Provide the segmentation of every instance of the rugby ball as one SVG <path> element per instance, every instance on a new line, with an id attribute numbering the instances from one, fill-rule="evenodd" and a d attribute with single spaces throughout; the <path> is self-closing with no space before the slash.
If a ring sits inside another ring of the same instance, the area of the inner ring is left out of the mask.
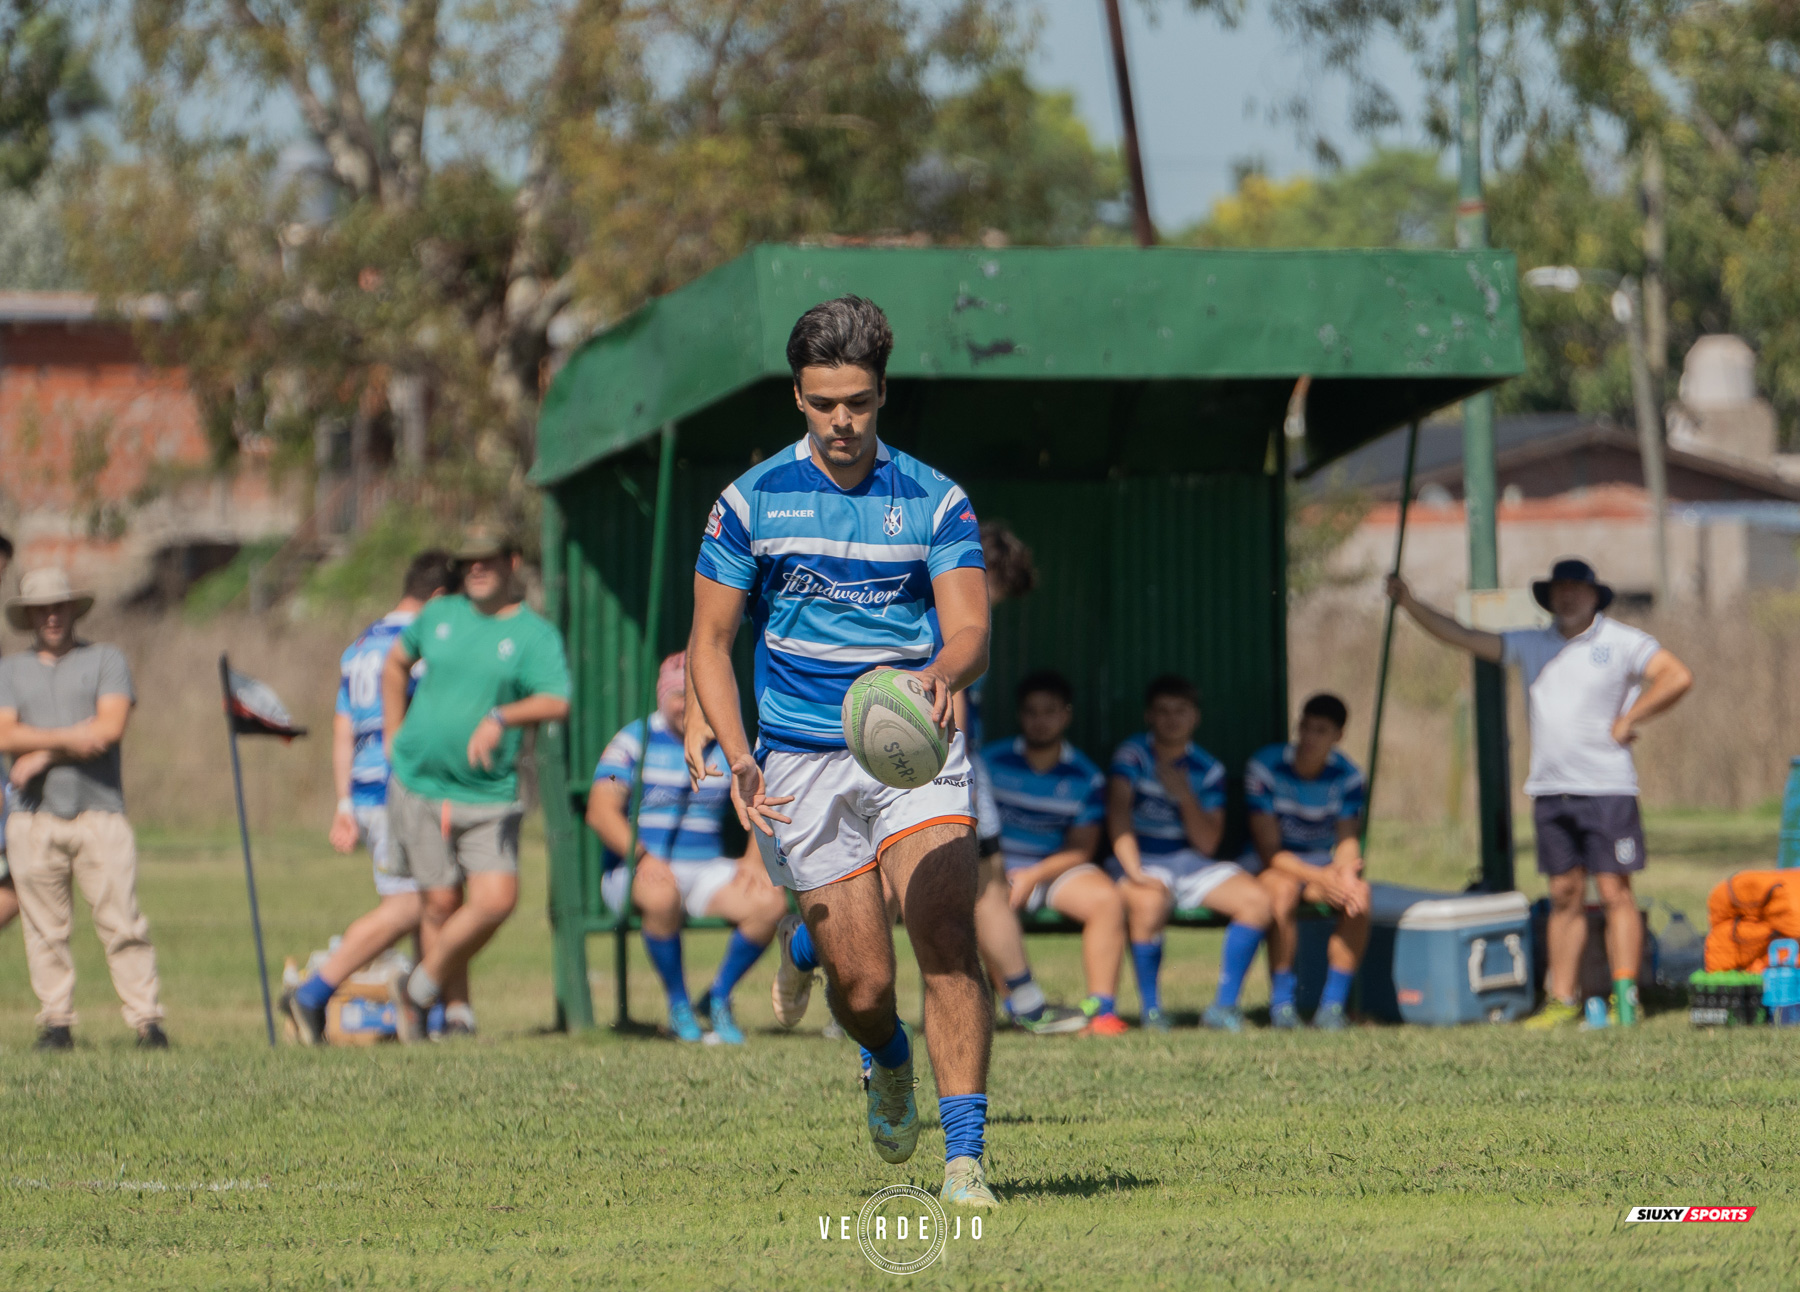
<path id="1" fill-rule="evenodd" d="M 937 777 L 949 755 L 946 735 L 933 724 L 931 696 L 914 673 L 881 666 L 862 675 L 848 687 L 841 710 L 844 741 L 859 765 L 879 782 L 896 789 L 910 789 L 925 785 Z"/>

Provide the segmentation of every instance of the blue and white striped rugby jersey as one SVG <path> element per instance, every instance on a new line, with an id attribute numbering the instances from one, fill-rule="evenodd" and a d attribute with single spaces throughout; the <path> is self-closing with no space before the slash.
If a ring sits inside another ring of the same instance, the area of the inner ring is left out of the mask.
<path id="1" fill-rule="evenodd" d="M 1294 766 L 1294 744 L 1271 744 L 1252 755 L 1245 770 L 1245 788 L 1249 812 L 1273 815 L 1279 823 L 1283 848 L 1300 853 L 1328 851 L 1336 845 L 1338 822 L 1360 818 L 1365 806 L 1365 781 L 1359 769 L 1340 751 L 1333 749 L 1319 777 L 1310 780 L 1300 777 Z"/>
<path id="2" fill-rule="evenodd" d="M 729 804 L 729 777 L 723 774 L 706 778 L 697 790 L 690 786 L 682 740 L 671 732 L 659 711 L 649 717 L 650 743 L 644 770 L 639 826 L 639 840 L 651 855 L 669 861 L 710 861 L 720 856 L 723 815 Z M 628 788 L 644 745 L 645 720 L 636 720 L 617 733 L 603 751 L 594 776 L 595 783 L 612 778 Z M 716 741 L 706 751 L 707 764 L 722 769 L 727 765 Z M 608 852 L 607 867 L 620 860 Z"/>
<path id="3" fill-rule="evenodd" d="M 417 615 L 395 611 L 369 625 L 344 652 L 340 661 L 340 677 L 335 712 L 351 719 L 354 733 L 354 750 L 351 777 L 351 798 L 356 806 L 385 806 L 389 767 L 383 744 L 383 714 L 381 678 L 385 662 L 395 640 Z"/>
<path id="4" fill-rule="evenodd" d="M 1062 744 L 1057 763 L 1044 772 L 1036 771 L 1027 760 L 1023 737 L 991 743 L 983 752 L 993 794 L 1002 816 L 1001 850 L 1008 863 L 1028 864 L 1062 849 L 1068 829 L 1104 821 L 1104 778 L 1096 765 L 1066 741 Z"/>
<path id="5" fill-rule="evenodd" d="M 904 453 L 878 443 L 876 466 L 856 488 L 842 491 L 812 460 L 806 438 L 754 467 L 725 489 L 710 514 L 696 566 L 698 574 L 748 593 L 748 615 L 756 634 L 754 682 L 762 748 L 810 753 L 843 748 L 840 711 L 845 690 L 856 677 L 878 664 L 917 670 L 935 655 L 932 579 L 957 568 L 984 568 L 978 524 L 964 491 L 945 476 Z"/>
<path id="6" fill-rule="evenodd" d="M 1156 760 L 1150 735 L 1144 732 L 1123 742 L 1114 753 L 1110 774 L 1126 778 L 1133 787 L 1132 827 L 1143 856 L 1165 855 L 1191 848 L 1177 807 L 1156 775 Z M 1180 760 L 1186 768 L 1192 790 L 1202 810 L 1222 810 L 1226 804 L 1225 766 L 1205 750 L 1190 742 Z"/>

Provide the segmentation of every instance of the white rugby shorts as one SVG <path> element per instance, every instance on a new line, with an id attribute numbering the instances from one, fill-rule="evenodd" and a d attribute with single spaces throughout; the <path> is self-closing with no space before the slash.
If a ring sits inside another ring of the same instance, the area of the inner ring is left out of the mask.
<path id="1" fill-rule="evenodd" d="M 712 901 L 722 889 L 732 882 L 737 872 L 737 862 L 731 858 L 719 857 L 700 861 L 664 861 L 674 876 L 681 897 L 684 910 L 689 918 L 704 918 Z M 620 910 L 628 898 L 626 885 L 627 871 L 624 865 L 615 865 L 602 877 L 602 897 L 609 910 Z"/>
<path id="2" fill-rule="evenodd" d="M 1084 862 L 1065 871 L 1050 883 L 1035 885 L 1023 909 L 1027 913 L 1034 913 L 1052 904 L 1055 896 L 1068 882 L 1085 873 L 1102 873 L 1099 867 L 1090 862 Z M 1009 878 L 1012 872 L 1036 864 L 1037 858 L 1007 856 L 1003 854 L 1004 869 Z"/>
<path id="3" fill-rule="evenodd" d="M 761 759 L 764 784 L 768 797 L 794 796 L 793 802 L 775 810 L 793 818 L 789 824 L 775 823 L 772 837 L 753 825 L 751 832 L 773 883 L 798 892 L 810 891 L 874 867 L 882 850 L 898 839 L 932 824 L 976 825 L 971 792 L 972 771 L 964 734 L 953 734 L 946 763 L 932 782 L 908 791 L 883 785 L 862 768 L 847 749 L 810 753 L 768 750 Z"/>
<path id="4" fill-rule="evenodd" d="M 1189 909 L 1204 906 L 1206 897 L 1220 885 L 1234 876 L 1246 873 L 1238 864 L 1206 857 L 1191 849 L 1184 849 L 1173 853 L 1142 856 L 1142 867 L 1147 877 L 1161 882 L 1174 895 L 1176 909 Z M 1117 878 L 1123 876 L 1123 871 L 1116 859 L 1108 859 L 1107 870 Z"/>
<path id="5" fill-rule="evenodd" d="M 374 886 L 379 897 L 411 894 L 419 891 L 416 881 L 409 876 L 391 873 L 394 861 L 386 808 L 382 805 L 355 805 L 352 812 L 359 829 L 359 841 L 368 847 L 371 854 Z"/>

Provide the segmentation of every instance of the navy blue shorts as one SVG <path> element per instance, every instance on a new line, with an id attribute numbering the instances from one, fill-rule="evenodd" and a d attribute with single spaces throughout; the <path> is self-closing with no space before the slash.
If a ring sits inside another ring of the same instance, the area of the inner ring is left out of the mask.
<path id="1" fill-rule="evenodd" d="M 1591 873 L 1631 874 L 1643 870 L 1647 856 L 1637 797 L 1628 795 L 1546 795 L 1533 798 L 1533 810 L 1539 873 L 1555 877 L 1579 868 Z"/>

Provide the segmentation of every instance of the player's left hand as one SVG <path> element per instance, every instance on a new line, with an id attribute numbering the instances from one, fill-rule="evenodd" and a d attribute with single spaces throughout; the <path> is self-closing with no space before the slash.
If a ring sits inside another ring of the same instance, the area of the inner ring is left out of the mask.
<path id="1" fill-rule="evenodd" d="M 493 763 L 493 756 L 505 735 L 505 728 L 491 718 L 484 717 L 477 726 L 468 743 L 467 754 L 469 766 L 491 771 Z"/>
<path id="2" fill-rule="evenodd" d="M 932 719 L 935 726 L 948 738 L 953 732 L 954 699 L 955 689 L 951 678 L 928 667 L 915 674 L 932 699 Z"/>
<path id="3" fill-rule="evenodd" d="M 1012 909 L 1016 911 L 1021 910 L 1027 905 L 1033 892 L 1041 881 L 1039 877 L 1039 867 L 1031 866 L 1014 870 L 1006 876 L 1010 887 L 1009 902 Z"/>
<path id="4" fill-rule="evenodd" d="M 1635 724 L 1629 714 L 1622 714 L 1613 722 L 1611 730 L 1612 737 L 1620 746 L 1630 746 L 1638 737 L 1638 733 L 1635 728 Z"/>
<path id="5" fill-rule="evenodd" d="M 354 849 L 360 832 L 353 814 L 340 811 L 334 813 L 334 818 L 328 833 L 328 840 L 333 848 L 339 853 L 346 854 Z"/>

